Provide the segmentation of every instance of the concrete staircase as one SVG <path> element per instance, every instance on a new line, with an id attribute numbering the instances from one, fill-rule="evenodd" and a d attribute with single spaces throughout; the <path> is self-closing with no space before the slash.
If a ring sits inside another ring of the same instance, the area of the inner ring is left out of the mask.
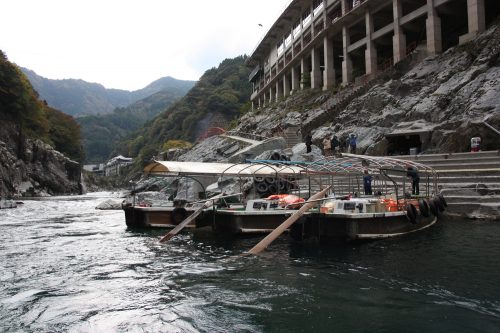
<path id="1" fill-rule="evenodd" d="M 440 192 L 444 196 L 448 203 L 448 213 L 452 215 L 463 216 L 471 218 L 483 218 L 500 220 L 500 151 L 484 151 L 473 153 L 461 153 L 435 154 L 411 156 L 399 156 L 398 158 L 415 161 L 432 167 L 439 173 L 438 184 Z"/>
<path id="2" fill-rule="evenodd" d="M 283 132 L 283 136 L 285 139 L 287 148 L 292 148 L 297 144 L 303 142 L 301 131 L 300 127 L 287 127 Z"/>

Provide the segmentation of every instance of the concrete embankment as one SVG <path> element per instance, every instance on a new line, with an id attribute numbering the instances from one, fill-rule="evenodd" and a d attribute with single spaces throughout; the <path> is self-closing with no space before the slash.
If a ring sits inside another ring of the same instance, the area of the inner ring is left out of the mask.
<path id="1" fill-rule="evenodd" d="M 500 220 L 500 151 L 496 150 L 494 151 L 488 151 L 465 153 L 431 154 L 427 155 L 407 156 L 402 156 L 399 158 L 417 161 L 417 162 L 431 166 L 439 173 L 438 184 L 440 192 L 446 199 L 448 203 L 448 214 L 453 215 L 462 216 L 470 218 L 480 218 Z"/>

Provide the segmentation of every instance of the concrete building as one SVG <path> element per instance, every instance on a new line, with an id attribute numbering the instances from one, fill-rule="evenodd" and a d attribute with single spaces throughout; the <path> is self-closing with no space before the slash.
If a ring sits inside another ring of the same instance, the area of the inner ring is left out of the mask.
<path id="1" fill-rule="evenodd" d="M 287 96 L 300 89 L 309 88 L 328 90 L 339 84 L 347 85 L 353 82 L 368 80 L 379 72 L 399 62 L 415 49 L 424 50 L 429 54 L 437 54 L 455 45 L 469 41 L 485 29 L 500 14 L 500 0 L 292 0 L 257 46 L 247 61 L 247 65 L 253 69 L 249 78 L 253 85 L 253 92 L 251 98 L 253 108 L 260 108 Z"/>
<path id="2" fill-rule="evenodd" d="M 133 159 L 118 155 L 107 162 L 105 166 L 105 175 L 108 176 L 116 175 L 120 175 L 120 173 L 121 169 L 133 163 Z"/>
<path id="3" fill-rule="evenodd" d="M 86 171 L 91 172 L 97 175 L 104 175 L 105 171 L 105 164 L 103 163 L 99 164 L 92 164 L 84 165 L 83 168 Z"/>

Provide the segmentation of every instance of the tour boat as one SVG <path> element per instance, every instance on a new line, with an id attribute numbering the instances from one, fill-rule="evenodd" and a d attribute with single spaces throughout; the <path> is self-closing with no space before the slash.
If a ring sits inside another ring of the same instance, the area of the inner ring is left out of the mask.
<path id="1" fill-rule="evenodd" d="M 306 199 L 326 186 L 330 187 L 329 193 L 323 198 L 315 200 L 315 206 L 302 215 L 290 228 L 290 234 L 294 240 L 303 240 L 308 238 L 325 239 L 335 238 L 349 240 L 376 239 L 398 236 L 426 229 L 435 223 L 446 206 L 445 198 L 437 194 L 437 174 L 432 168 L 418 163 L 389 158 L 349 154 L 343 154 L 312 162 L 260 161 L 250 161 L 259 164 L 264 164 L 285 171 L 277 174 L 274 183 L 285 182 L 292 184 L 285 193 Z M 296 202 L 284 205 L 279 203 L 275 194 L 262 198 L 249 200 L 242 204 L 214 206 L 214 222 L 213 226 L 216 231 L 228 231 L 234 234 L 267 233 L 273 230 L 295 213 L 302 203 Z M 421 178 L 419 195 L 412 195 L 407 178 L 408 167 L 417 168 Z M 366 171 L 373 179 L 371 194 L 364 194 L 363 179 Z M 282 168 L 286 166 L 295 169 L 292 176 Z"/>
<path id="2" fill-rule="evenodd" d="M 326 187 L 330 188 L 325 197 L 315 200 L 315 206 L 306 212 L 290 228 L 290 235 L 297 240 L 312 238 L 322 239 L 339 238 L 350 240 L 373 239 L 397 236 L 422 230 L 434 224 L 446 205 L 445 199 L 437 194 L 437 173 L 431 168 L 415 162 L 389 158 L 348 154 L 343 154 L 312 162 L 300 162 L 271 160 L 249 161 L 245 163 L 218 163 L 155 161 L 143 170 L 147 176 L 182 177 L 191 179 L 193 184 L 198 184 L 198 197 L 191 200 L 169 202 L 162 206 L 150 207 L 135 203 L 124 206 L 127 226 L 165 227 L 173 228 L 185 218 L 200 208 L 202 203 L 215 194 L 223 195 L 209 208 L 203 208 L 203 212 L 187 225 L 192 228 L 210 226 L 213 231 L 240 235 L 245 234 L 268 233 L 276 228 L 288 218 L 297 213 L 297 209 L 312 195 Z M 420 193 L 412 196 L 406 175 L 408 167 L 417 168 L 421 178 Z M 372 194 L 364 194 L 363 177 L 367 172 L 372 178 Z"/>
<path id="3" fill-rule="evenodd" d="M 225 163 L 157 161 L 151 163 L 144 168 L 144 176 L 149 178 L 154 177 L 160 177 L 169 179 L 169 184 L 182 181 L 185 188 L 181 191 L 177 188 L 172 196 L 172 200 L 156 203 L 138 200 L 134 192 L 131 199 L 123 203 L 122 207 L 125 213 L 125 219 L 127 227 L 166 228 L 173 228 L 201 207 L 211 197 L 218 194 L 217 201 L 217 207 L 222 209 L 235 210 L 235 207 L 244 207 L 242 199 L 247 202 L 246 198 L 257 196 L 279 189 L 283 190 L 282 183 L 274 184 L 277 173 L 283 178 L 285 174 L 295 176 L 302 168 L 290 166 L 277 166 L 260 163 L 241 164 Z M 215 230 L 225 230 L 224 223 L 220 224 L 214 217 L 217 208 L 205 208 L 198 217 L 188 224 L 186 228 L 196 228 L 211 226 Z M 220 195 L 225 185 L 234 181 L 233 188 L 225 195 Z M 270 229 L 261 225 L 258 229 L 262 232 Z M 267 186 L 266 180 L 273 179 L 273 184 Z M 279 221 L 279 218 L 271 218 L 270 221 Z M 235 229 L 230 225 L 228 229 Z M 274 213 L 280 215 L 279 211 Z"/>

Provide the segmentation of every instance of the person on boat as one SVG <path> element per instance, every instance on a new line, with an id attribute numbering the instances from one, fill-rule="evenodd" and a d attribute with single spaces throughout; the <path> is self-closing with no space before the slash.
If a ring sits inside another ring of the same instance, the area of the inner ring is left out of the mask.
<path id="1" fill-rule="evenodd" d="M 312 136 L 310 133 L 306 135 L 305 141 L 306 149 L 306 153 L 310 153 L 311 151 L 312 140 Z"/>
<path id="2" fill-rule="evenodd" d="M 331 151 L 332 149 L 333 154 L 335 154 L 339 152 L 340 148 L 340 143 L 336 135 L 333 135 L 330 141 Z"/>
<path id="3" fill-rule="evenodd" d="M 415 195 L 419 195 L 419 183 L 420 179 L 418 171 L 416 167 L 411 165 L 407 164 L 407 176 L 411 178 L 412 180 L 412 194 Z"/>
<path id="4" fill-rule="evenodd" d="M 350 138 L 348 134 L 346 141 L 345 142 L 345 152 L 348 153 L 350 152 L 349 147 L 350 149 Z"/>
<path id="5" fill-rule="evenodd" d="M 325 156 L 330 156 L 332 155 L 332 151 L 331 142 L 329 138 L 327 137 L 326 136 L 323 140 L 324 157 Z"/>
<path id="6" fill-rule="evenodd" d="M 372 179 L 373 179 L 372 175 L 369 174 L 368 170 L 364 170 L 364 174 L 363 179 L 364 189 L 365 195 L 372 195 Z"/>
<path id="7" fill-rule="evenodd" d="M 356 143 L 357 135 L 353 133 L 351 133 L 349 137 L 349 141 L 350 151 L 351 154 L 356 154 L 356 149 L 357 141 Z"/>

